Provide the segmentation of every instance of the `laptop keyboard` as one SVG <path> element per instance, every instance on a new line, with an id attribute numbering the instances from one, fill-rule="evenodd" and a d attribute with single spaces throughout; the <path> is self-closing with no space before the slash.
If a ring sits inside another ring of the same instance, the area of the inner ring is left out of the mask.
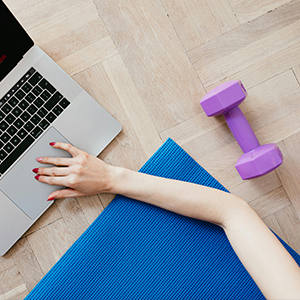
<path id="1" fill-rule="evenodd" d="M 0 101 L 0 176 L 11 166 L 50 125 L 68 106 L 71 103 L 60 93 L 40 74 L 32 67 L 5 96 Z"/>

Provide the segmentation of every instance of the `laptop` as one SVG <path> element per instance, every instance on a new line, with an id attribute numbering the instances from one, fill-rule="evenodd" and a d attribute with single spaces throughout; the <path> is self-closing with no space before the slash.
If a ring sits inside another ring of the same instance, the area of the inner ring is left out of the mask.
<path id="1" fill-rule="evenodd" d="M 69 153 L 60 149 L 55 149 L 49 146 L 50 142 L 62 142 L 69 143 L 95 156 L 99 154 L 114 138 L 122 129 L 121 125 L 50 58 L 38 47 L 34 43 L 2 1 L 0 0 L 0 28 L 1 32 L 0 41 L 0 256 L 4 255 L 11 247 L 53 203 L 46 201 L 49 194 L 55 190 L 63 188 L 59 186 L 52 186 L 36 181 L 34 177 L 33 168 L 44 167 L 34 159 L 41 156 L 50 156 L 71 157 Z"/>

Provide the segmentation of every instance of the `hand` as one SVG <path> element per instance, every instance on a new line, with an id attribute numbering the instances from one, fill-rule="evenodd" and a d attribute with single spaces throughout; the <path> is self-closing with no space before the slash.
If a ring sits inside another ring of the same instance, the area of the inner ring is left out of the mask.
<path id="1" fill-rule="evenodd" d="M 113 173 L 114 167 L 108 165 L 99 159 L 90 155 L 86 152 L 82 151 L 71 145 L 64 143 L 58 142 L 50 144 L 53 148 L 57 148 L 68 151 L 72 156 L 72 158 L 48 157 L 40 157 L 36 159 L 39 162 L 46 164 L 51 164 L 58 167 L 40 168 L 32 170 L 39 175 L 35 177 L 38 181 L 52 185 L 61 185 L 69 188 L 62 190 L 58 190 L 50 194 L 48 198 L 52 200 L 59 198 L 71 197 L 75 197 L 95 194 L 103 192 L 109 192 L 113 183 Z"/>

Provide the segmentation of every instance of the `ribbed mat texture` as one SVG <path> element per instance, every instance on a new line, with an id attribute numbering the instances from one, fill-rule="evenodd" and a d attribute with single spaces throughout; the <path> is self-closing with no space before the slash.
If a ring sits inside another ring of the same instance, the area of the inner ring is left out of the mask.
<path id="1" fill-rule="evenodd" d="M 219 227 L 206 222 L 186 217 L 122 196 L 117 196 L 29 294 L 26 299 L 72 300 L 113 299 L 249 299 L 265 299 L 239 260 L 232 248 L 223 230 Z M 225 191 L 228 191 L 219 183 L 181 148 L 173 140 L 168 139 L 139 171 L 148 174 L 185 181 L 208 186 Z M 300 256 L 285 243 L 281 241 L 297 262 L 300 266 Z"/>

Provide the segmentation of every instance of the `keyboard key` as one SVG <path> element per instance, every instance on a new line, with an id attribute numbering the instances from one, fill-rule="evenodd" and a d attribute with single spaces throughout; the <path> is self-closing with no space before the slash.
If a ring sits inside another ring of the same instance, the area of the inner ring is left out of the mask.
<path id="1" fill-rule="evenodd" d="M 24 128 L 29 132 L 34 128 L 34 125 L 29 121 L 25 124 Z"/>
<path id="2" fill-rule="evenodd" d="M 41 98 L 46 101 L 51 97 L 51 94 L 46 90 L 41 94 Z"/>
<path id="3" fill-rule="evenodd" d="M 20 143 L 21 140 L 16 136 L 15 136 L 10 140 L 13 145 L 16 146 Z"/>
<path id="4" fill-rule="evenodd" d="M 37 96 L 39 96 L 42 92 L 42 90 L 39 86 L 35 86 L 32 91 L 34 95 L 35 94 Z"/>
<path id="5" fill-rule="evenodd" d="M 3 143 L 7 143 L 10 138 L 10 137 L 7 133 L 3 133 L 0 137 L 0 138 Z"/>
<path id="6" fill-rule="evenodd" d="M 23 129 L 21 129 L 17 134 L 22 140 L 27 134 L 25 130 Z"/>
<path id="7" fill-rule="evenodd" d="M 40 127 L 44 130 L 51 124 L 46 121 L 47 120 L 42 120 L 39 124 Z"/>
<path id="8" fill-rule="evenodd" d="M 5 104 L 1 109 L 5 114 L 8 114 L 12 109 L 12 108 L 9 104 Z"/>
<path id="9" fill-rule="evenodd" d="M 42 76 L 37 72 L 29 79 L 29 83 L 33 86 L 35 86 L 42 78 Z"/>
<path id="10" fill-rule="evenodd" d="M 63 98 L 59 103 L 60 106 L 64 108 L 66 108 L 70 103 L 67 99 Z"/>
<path id="11" fill-rule="evenodd" d="M 50 112 L 46 117 L 46 118 L 51 124 L 56 118 L 56 116 L 52 113 Z"/>
<path id="12" fill-rule="evenodd" d="M 40 81 L 39 86 L 44 89 L 48 90 L 51 94 L 54 94 L 56 90 L 46 79 L 44 79 Z"/>
<path id="13" fill-rule="evenodd" d="M 20 90 L 14 95 L 20 100 L 25 97 L 25 93 L 21 90 Z"/>
<path id="14" fill-rule="evenodd" d="M 44 102 L 40 97 L 38 98 L 34 101 L 35 106 L 39 108 L 43 105 Z"/>
<path id="15" fill-rule="evenodd" d="M 34 115 L 30 120 L 33 124 L 37 125 L 41 120 L 41 119 L 38 115 Z"/>
<path id="16" fill-rule="evenodd" d="M 37 98 L 33 95 L 35 94 L 30 93 L 24 98 L 30 103 L 31 103 Z"/>
<path id="17" fill-rule="evenodd" d="M 4 119 L 5 118 L 5 114 L 4 113 L 0 111 L 0 121 Z"/>
<path id="18" fill-rule="evenodd" d="M 12 107 L 16 106 L 19 101 L 18 100 L 16 97 L 12 97 L 8 102 Z"/>
<path id="19" fill-rule="evenodd" d="M 22 89 L 26 94 L 30 92 L 32 90 L 32 86 L 27 82 L 22 86 Z"/>
<path id="20" fill-rule="evenodd" d="M 53 110 L 53 112 L 57 115 L 55 116 L 59 116 L 63 111 L 63 110 L 58 104 Z"/>
<path id="21" fill-rule="evenodd" d="M 22 100 L 19 105 L 19 107 L 21 107 L 24 111 L 29 105 L 29 104 L 26 100 Z"/>
<path id="22" fill-rule="evenodd" d="M 5 120 L 8 124 L 12 124 L 16 119 L 12 114 L 9 114 L 5 119 Z"/>
<path id="23" fill-rule="evenodd" d="M 0 140 L 0 147 L 1 149 L 4 145 Z"/>
<path id="24" fill-rule="evenodd" d="M 32 115 L 38 110 L 34 105 L 32 105 L 26 110 Z"/>
<path id="25" fill-rule="evenodd" d="M 12 114 L 17 117 L 22 113 L 22 111 L 19 107 L 15 107 L 17 108 L 13 109 Z"/>
<path id="26" fill-rule="evenodd" d="M 8 134 L 10 134 L 12 137 L 17 131 L 17 130 L 12 124 L 7 130 Z"/>
<path id="27" fill-rule="evenodd" d="M 46 103 L 44 106 L 46 106 L 44 107 L 50 111 L 63 97 L 59 92 L 58 92 L 56 92 Z"/>
<path id="28" fill-rule="evenodd" d="M 28 121 L 30 117 L 30 116 L 27 112 L 23 112 L 23 113 L 20 117 L 24 122 Z"/>
<path id="29" fill-rule="evenodd" d="M 7 143 L 4 147 L 3 149 L 8 153 L 10 153 L 14 148 L 12 144 L 11 143 Z"/>
<path id="30" fill-rule="evenodd" d="M 0 128 L 3 132 L 4 131 L 10 126 L 4 121 L 3 120 L 0 124 Z"/>
<path id="31" fill-rule="evenodd" d="M 24 124 L 24 123 L 21 119 L 17 119 L 13 124 L 16 128 L 20 129 Z"/>
<path id="32" fill-rule="evenodd" d="M 46 109 L 42 107 L 41 109 L 40 107 L 40 109 L 37 113 L 41 118 L 45 117 L 47 114 L 48 113 Z"/>
<path id="33" fill-rule="evenodd" d="M 0 164 L 0 173 L 2 174 L 19 158 L 28 148 L 34 141 L 34 140 L 31 136 L 27 136 L 25 140 L 21 142 L 18 147 L 14 149 L 12 153 Z"/>
<path id="34" fill-rule="evenodd" d="M 0 159 L 2 160 L 6 158 L 7 157 L 7 153 L 3 150 L 1 150 L 0 153 Z"/>
<path id="35" fill-rule="evenodd" d="M 37 126 L 31 133 L 31 134 L 34 138 L 38 138 L 43 131 L 40 127 Z"/>

